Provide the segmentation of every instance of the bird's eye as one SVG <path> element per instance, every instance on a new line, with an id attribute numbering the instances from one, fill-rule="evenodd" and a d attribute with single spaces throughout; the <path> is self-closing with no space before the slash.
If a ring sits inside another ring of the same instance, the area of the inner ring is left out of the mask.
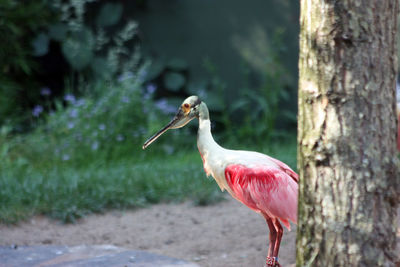
<path id="1" fill-rule="evenodd" d="M 186 103 L 185 102 L 182 106 L 182 109 L 186 115 L 187 114 L 190 112 L 190 104 Z"/>

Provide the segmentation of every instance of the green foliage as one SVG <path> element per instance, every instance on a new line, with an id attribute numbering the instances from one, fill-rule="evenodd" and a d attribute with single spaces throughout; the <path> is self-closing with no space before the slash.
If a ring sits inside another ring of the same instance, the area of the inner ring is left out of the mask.
<path id="1" fill-rule="evenodd" d="M 145 66 L 139 65 L 140 57 L 135 44 L 137 25 L 134 21 L 122 22 L 122 4 L 115 2 L 106 3 L 94 0 L 81 0 L 28 1 L 23 11 L 15 1 L 7 0 L 7 16 L 0 12 L 0 24 L 8 26 L 0 29 L 4 41 L 1 45 L 15 46 L 4 50 L 0 49 L 2 68 L 0 97 L 0 222 L 14 222 L 34 214 L 44 214 L 68 222 L 94 212 L 101 212 L 110 208 L 133 208 L 163 201 L 180 201 L 189 199 L 198 205 L 206 205 L 220 200 L 222 195 L 214 182 L 206 179 L 196 149 L 194 133 L 189 126 L 177 131 L 171 130 L 145 151 L 140 148 L 144 141 L 168 122 L 185 95 L 194 94 L 200 95 L 207 104 L 218 127 L 220 143 L 228 147 L 233 143 L 244 145 L 236 149 L 251 149 L 260 151 L 260 147 L 270 148 L 265 152 L 295 166 L 296 149 L 295 138 L 284 144 L 276 143 L 277 123 L 288 111 L 279 107 L 287 98 L 287 88 L 291 86 L 291 80 L 281 62 L 280 49 L 285 47 L 278 34 L 269 42 L 267 62 L 260 60 L 257 66 L 262 66 L 264 75 L 261 82 L 255 85 L 251 83 L 247 71 L 243 77 L 249 81 L 238 98 L 232 101 L 226 84 L 211 61 L 205 62 L 211 78 L 194 84 L 190 79 L 188 64 L 183 59 L 159 60 Z M 22 89 L 21 77 L 27 77 L 35 71 L 32 55 L 39 57 L 49 54 L 51 43 L 57 43 L 74 74 L 66 87 L 67 94 L 53 103 L 47 96 L 39 96 L 42 100 L 34 111 L 37 116 L 29 116 L 36 127 L 29 134 L 15 136 L 13 113 L 20 119 L 24 110 L 32 106 L 19 106 L 20 94 L 30 93 L 29 99 L 38 99 L 37 87 L 32 80 Z M 154 99 L 157 94 L 173 96 L 166 99 Z M 58 20 L 50 24 L 52 13 L 58 14 Z M 94 1 L 100 8 L 87 11 Z M 8 42 L 13 30 L 17 34 Z M 16 53 L 2 53 L 14 49 Z"/>
<path id="2" fill-rule="evenodd" d="M 185 95 L 199 95 L 207 104 L 212 114 L 212 120 L 217 126 L 215 130 L 219 138 L 233 144 L 244 143 L 248 144 L 269 142 L 275 139 L 283 139 L 290 135 L 289 131 L 295 132 L 296 112 L 296 102 L 290 99 L 290 91 L 294 91 L 295 85 L 294 80 L 282 62 L 282 56 L 285 52 L 285 44 L 283 40 L 284 29 L 276 29 L 272 37 L 268 39 L 263 29 L 257 28 L 249 41 L 238 40 L 237 44 L 247 61 L 243 68 L 243 75 L 244 85 L 238 93 L 230 92 L 225 81 L 219 75 L 217 67 L 208 57 L 204 62 L 204 68 L 208 71 L 210 78 L 196 83 L 190 80 L 190 75 L 186 75 L 189 70 L 185 61 L 178 59 L 168 60 L 153 60 L 146 77 L 146 81 L 157 85 L 157 90 L 163 95 L 180 95 L 180 102 Z M 254 70 L 260 71 L 261 76 L 254 82 Z M 252 43 L 253 39 L 262 41 L 256 45 Z"/>
<path id="3" fill-rule="evenodd" d="M 282 63 L 281 54 L 279 49 L 284 49 L 284 45 L 282 41 L 282 35 L 283 31 L 278 29 L 272 39 L 264 44 L 268 45 L 265 60 L 260 60 L 257 64 L 259 68 L 262 68 L 262 74 L 261 81 L 255 85 L 250 82 L 250 69 L 247 67 L 244 72 L 243 79 L 247 82 L 243 89 L 239 91 L 239 96 L 233 97 L 227 94 L 228 89 L 225 82 L 218 75 L 218 71 L 215 65 L 208 59 L 203 64 L 212 77 L 208 85 L 207 90 L 202 91 L 202 97 L 209 106 L 212 111 L 216 111 L 216 115 L 212 118 L 224 127 L 221 137 L 228 140 L 232 143 L 268 143 L 277 137 L 286 137 L 291 134 L 284 130 L 277 129 L 277 121 L 287 121 L 293 124 L 296 122 L 295 108 L 285 107 L 289 101 L 289 89 L 293 87 L 293 81 L 287 70 Z M 191 91 L 196 92 L 196 89 Z"/>
<path id="4" fill-rule="evenodd" d="M 173 72 L 167 72 L 164 79 L 164 84 L 166 88 L 172 91 L 177 91 L 182 88 L 185 83 L 185 78 L 182 74 Z"/>
<path id="5" fill-rule="evenodd" d="M 89 213 L 102 211 L 109 208 L 131 208 L 161 201 L 178 201 L 189 199 L 202 204 L 211 203 L 221 197 L 212 183 L 203 178 L 201 161 L 195 150 L 195 137 L 188 138 L 188 129 L 180 131 L 170 131 L 167 138 L 160 138 L 157 142 L 157 146 L 153 146 L 144 152 L 141 148 L 143 141 L 164 125 L 169 119 L 153 101 L 151 92 L 141 89 L 145 71 L 144 67 L 136 73 L 127 73 L 121 76 L 117 83 L 106 85 L 102 83 L 94 84 L 93 88 L 87 89 L 88 94 L 79 98 L 67 93 L 64 100 L 69 104 L 65 107 L 59 103 L 55 111 L 47 116 L 45 121 L 37 121 L 36 130 L 26 135 L 11 135 L 11 127 L 3 126 L 0 131 L 0 161 L 0 221 L 5 222 L 12 222 L 33 214 L 44 214 L 66 221 L 72 221 Z M 186 152 L 189 142 L 194 152 L 188 156 L 178 152 L 178 148 Z M 166 157 L 170 158 L 168 166 L 164 164 Z"/>
<path id="6" fill-rule="evenodd" d="M 33 58 L 33 54 L 38 54 L 46 52 L 46 48 L 43 48 L 39 43 L 46 43 L 46 39 L 43 35 L 35 36 L 45 27 L 55 19 L 54 15 L 47 7 L 47 1 L 42 0 L 38 1 L 31 0 L 25 1 L 22 5 L 19 1 L 11 0 L 0 0 L 0 40 L 0 79 L 0 125 L 7 122 L 19 122 L 25 119 L 24 112 L 27 103 L 22 102 L 21 98 L 24 92 L 36 85 L 33 74 L 38 71 L 37 65 Z"/>
<path id="7" fill-rule="evenodd" d="M 173 70 L 178 71 L 184 71 L 188 69 L 188 65 L 186 61 L 182 59 L 178 58 L 172 58 L 167 64 L 167 66 Z"/>
<path id="8" fill-rule="evenodd" d="M 119 209 L 142 207 L 153 203 L 173 201 L 180 201 L 191 199 L 194 203 L 209 204 L 221 199 L 222 195 L 212 180 L 206 179 L 202 170 L 201 161 L 197 156 L 197 160 L 188 162 L 187 155 L 180 154 L 170 158 L 168 166 L 164 164 L 166 158 L 147 158 L 147 162 L 143 160 L 124 159 L 106 164 L 98 162 L 78 169 L 70 166 L 64 166 L 60 163 L 49 168 L 32 167 L 26 164 L 17 169 L 16 163 L 12 166 L 0 166 L 0 223 L 14 223 L 35 214 L 44 214 L 65 222 L 73 222 L 77 219 L 88 214 L 114 208 Z"/>
<path id="9" fill-rule="evenodd" d="M 71 32 L 69 36 L 62 42 L 62 51 L 64 56 L 74 70 L 80 71 L 87 67 L 91 61 L 93 57 L 93 52 L 95 44 L 93 35 L 91 31 L 85 27 L 82 27 L 79 31 Z"/>
<path id="10" fill-rule="evenodd" d="M 72 1 L 73 0 L 66 1 L 56 0 L 51 2 L 52 7 L 60 13 L 60 19 L 59 23 L 49 26 L 48 31 L 44 33 L 48 39 L 61 43 L 62 53 L 73 70 L 78 71 L 79 75 L 83 75 L 85 79 L 93 80 L 115 78 L 115 75 L 128 71 L 132 71 L 137 67 L 139 59 L 135 46 L 129 45 L 136 36 L 137 26 L 135 21 L 121 22 L 122 12 L 122 4 L 118 3 L 103 3 L 95 19 L 95 26 L 90 26 L 90 22 L 86 22 L 85 17 L 89 3 L 96 2 L 96 0 Z M 113 27 L 112 31 L 112 35 L 108 32 L 111 26 Z"/>
<path id="11" fill-rule="evenodd" d="M 133 21 L 122 21 L 122 5 L 118 3 L 99 3 L 100 8 L 93 24 L 88 18 L 88 7 L 97 0 L 67 1 L 57 0 L 27 1 L 22 5 L 12 0 L 3 0 L 0 12 L 0 37 L 4 40 L 0 45 L 0 81 L 2 85 L 0 89 L 0 125 L 7 123 L 12 123 L 16 129 L 18 125 L 25 125 L 32 119 L 32 106 L 44 104 L 40 91 L 45 85 L 36 75 L 46 76 L 38 60 L 50 54 L 50 44 L 53 44 L 53 50 L 60 46 L 62 55 L 69 66 L 59 68 L 63 75 L 72 78 L 71 85 L 76 89 L 91 81 L 96 82 L 114 79 L 119 75 L 128 71 L 133 71 L 138 68 L 140 57 L 134 40 L 136 36 L 137 24 Z M 63 77 L 57 82 L 61 88 L 64 82 Z M 62 60 L 58 59 L 58 63 L 63 64 Z"/>
<path id="12" fill-rule="evenodd" d="M 48 115 L 43 122 L 39 121 L 36 130 L 26 135 L 11 135 L 11 127 L 3 126 L 0 130 L 0 162 L 0 221 L 4 223 L 14 223 L 35 214 L 44 214 L 66 222 L 72 222 L 79 218 L 88 214 L 114 208 L 120 209 L 142 207 L 152 203 L 190 200 L 197 205 L 208 205 L 222 199 L 222 195 L 214 181 L 205 178 L 200 157 L 197 153 L 195 134 L 188 131 L 188 127 L 178 130 L 171 130 L 145 151 L 140 148 L 144 140 L 164 125 L 169 119 L 153 100 L 152 90 L 142 90 L 143 77 L 146 72 L 144 67 L 136 73 L 127 73 L 119 78 L 117 83 L 105 85 L 101 83 L 93 85 L 81 99 L 69 94 L 64 97 L 69 106 L 58 104 L 55 112 Z M 295 137 L 288 143 L 261 146 L 269 149 L 264 151 L 294 166 L 296 159 Z M 260 147 L 241 147 L 237 149 L 261 149 Z"/>
<path id="13" fill-rule="evenodd" d="M 33 51 L 33 55 L 36 56 L 42 56 L 48 53 L 49 44 L 49 40 L 48 36 L 42 33 L 41 33 L 32 41 Z"/>
<path id="14" fill-rule="evenodd" d="M 52 21 L 52 14 L 47 10 L 47 1 L 26 1 L 22 6 L 18 1 L 10 0 L 1 0 L 0 19 L 0 36 L 2 40 L 0 44 L 0 61 L 2 65 L 1 69 L 2 75 L 16 75 L 17 73 L 26 74 L 30 74 L 34 66 L 31 56 L 31 43 L 36 33 L 45 26 Z"/>
<path id="15" fill-rule="evenodd" d="M 39 124 L 34 132 L 29 135 L 30 141 L 35 140 L 24 153 L 26 155 L 31 154 L 32 159 L 38 154 L 44 154 L 40 161 L 52 163 L 63 162 L 77 166 L 95 161 L 99 158 L 106 160 L 122 157 L 131 157 L 142 154 L 140 150 L 145 138 L 151 135 L 160 128 L 170 119 L 152 100 L 152 93 L 142 89 L 142 77 L 146 67 L 143 67 L 137 74 L 129 73 L 122 75 L 117 83 L 97 83 L 83 90 L 88 92 L 86 96 L 79 98 L 69 93 L 63 98 L 68 104 L 66 108 L 60 103 L 56 103 L 57 109 L 47 116 L 45 124 Z M 162 140 L 153 152 L 174 151 L 168 144 L 163 144 Z M 179 136 L 175 131 L 170 134 L 172 140 L 185 136 L 188 131 L 182 131 Z M 181 146 L 185 143 L 181 141 Z"/>
<path id="16" fill-rule="evenodd" d="M 96 22 L 99 27 L 103 27 L 110 26 L 117 24 L 121 17 L 122 13 L 122 5 L 118 3 L 105 3 L 101 8 L 96 20 Z"/>
<path id="17" fill-rule="evenodd" d="M 188 81 L 187 76 L 188 66 L 186 62 L 182 59 L 174 58 L 168 61 L 157 59 L 152 60 L 152 64 L 149 65 L 148 73 L 146 73 L 145 79 L 148 83 L 155 84 L 160 92 L 162 91 L 162 94 L 167 95 L 181 96 L 186 94 L 187 92 L 185 91 L 188 85 Z"/>
<path id="18" fill-rule="evenodd" d="M 0 167 L 0 222 L 7 223 L 14 223 L 26 218 L 35 214 L 44 214 L 64 222 L 73 222 L 80 217 L 93 213 L 106 211 L 108 209 L 121 209 L 143 207 L 149 204 L 164 202 L 173 202 L 190 200 L 197 205 L 208 205 L 220 201 L 224 196 L 212 179 L 206 179 L 202 166 L 201 160 L 195 148 L 189 152 L 185 150 L 167 156 L 157 155 L 141 152 L 143 156 L 135 154 L 130 157 L 116 158 L 106 161 L 102 153 L 98 153 L 97 160 L 90 160 L 90 164 L 83 164 L 79 166 L 72 166 L 66 162 L 58 162 L 54 161 L 49 165 L 23 158 L 24 154 L 20 150 L 17 156 L 14 151 L 2 152 L 0 159 L 4 162 Z M 265 149 L 261 151 L 284 161 L 294 168 L 296 163 L 296 138 L 290 138 L 289 142 L 262 145 Z M 175 141 L 174 146 L 180 146 Z"/>

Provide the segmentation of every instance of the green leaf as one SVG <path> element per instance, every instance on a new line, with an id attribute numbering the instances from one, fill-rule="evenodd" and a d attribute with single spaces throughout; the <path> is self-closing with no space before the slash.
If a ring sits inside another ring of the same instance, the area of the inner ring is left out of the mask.
<path id="1" fill-rule="evenodd" d="M 186 61 L 182 59 L 176 58 L 174 58 L 168 62 L 167 67 L 171 68 L 172 69 L 177 71 L 181 71 L 187 69 L 188 67 L 188 65 Z"/>
<path id="2" fill-rule="evenodd" d="M 49 34 L 50 38 L 55 40 L 58 41 L 63 41 L 66 37 L 66 35 L 68 31 L 68 26 L 64 24 L 60 23 L 59 23 L 49 26 Z"/>
<path id="3" fill-rule="evenodd" d="M 111 73 L 110 69 L 109 69 L 107 60 L 105 58 L 99 57 L 95 57 L 91 62 L 91 69 L 98 75 L 102 77 L 106 77 L 110 75 Z"/>
<path id="4" fill-rule="evenodd" d="M 248 99 L 240 99 L 240 98 L 232 102 L 230 106 L 231 111 L 235 111 L 238 110 L 243 109 L 249 105 L 250 103 Z"/>
<path id="5" fill-rule="evenodd" d="M 187 92 L 194 95 L 198 95 L 202 93 L 200 92 L 203 91 L 206 87 L 207 89 L 207 81 L 205 80 L 201 80 L 197 81 L 192 81 L 188 84 L 187 88 Z"/>
<path id="6" fill-rule="evenodd" d="M 82 30 L 73 34 L 69 37 L 67 39 L 62 45 L 62 51 L 69 64 L 76 70 L 81 70 L 87 66 L 90 62 L 93 56 L 94 39 L 91 31 L 85 28 L 82 29 Z"/>
<path id="7" fill-rule="evenodd" d="M 49 45 L 49 38 L 47 34 L 41 33 L 32 41 L 33 51 L 33 55 L 38 57 L 47 54 Z"/>
<path id="8" fill-rule="evenodd" d="M 182 88 L 186 81 L 185 77 L 182 74 L 174 72 L 169 72 L 165 75 L 164 80 L 164 84 L 166 88 L 172 91 L 177 91 L 181 88 Z"/>
<path id="9" fill-rule="evenodd" d="M 123 9 L 121 4 L 117 3 L 105 3 L 101 8 L 96 20 L 98 26 L 102 27 L 115 25 L 120 20 L 122 13 Z"/>
<path id="10" fill-rule="evenodd" d="M 157 78 L 163 71 L 165 67 L 165 66 L 162 62 L 158 61 L 156 62 L 152 62 L 149 67 L 148 69 L 148 73 L 146 75 L 145 79 L 146 81 L 150 81 Z"/>
<path id="11" fill-rule="evenodd" d="M 217 92 L 213 91 L 209 91 L 208 93 L 207 91 L 207 95 L 204 100 L 207 104 L 210 110 L 217 111 L 223 111 L 224 107 L 226 106 L 223 101 L 224 101 L 221 96 Z"/>

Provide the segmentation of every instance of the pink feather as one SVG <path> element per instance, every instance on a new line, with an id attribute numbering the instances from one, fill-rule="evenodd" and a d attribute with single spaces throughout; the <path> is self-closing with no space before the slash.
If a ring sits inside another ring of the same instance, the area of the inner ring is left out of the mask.
<path id="1" fill-rule="evenodd" d="M 297 224 L 297 215 L 298 175 L 285 164 L 275 159 L 271 158 L 279 167 L 279 168 L 273 166 L 265 165 L 256 166 L 251 168 L 238 164 L 234 164 L 228 165 L 225 169 L 225 177 L 229 186 L 232 191 L 235 198 L 250 208 L 261 213 L 265 216 L 271 218 L 278 218 L 290 231 L 290 225 L 289 220 Z"/>

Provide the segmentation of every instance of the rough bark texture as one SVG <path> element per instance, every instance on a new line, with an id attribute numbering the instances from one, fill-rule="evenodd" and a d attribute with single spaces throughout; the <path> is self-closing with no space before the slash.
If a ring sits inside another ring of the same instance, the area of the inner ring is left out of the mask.
<path id="1" fill-rule="evenodd" d="M 298 167 L 300 175 L 299 210 L 297 237 L 297 266 L 396 266 L 396 256 L 394 252 L 396 241 L 396 209 L 400 194 L 398 184 L 398 160 L 396 154 L 396 132 L 395 87 L 397 66 L 396 47 L 397 16 L 399 4 L 397 0 L 301 0 L 301 20 L 299 71 L 300 77 L 299 82 Z"/>

